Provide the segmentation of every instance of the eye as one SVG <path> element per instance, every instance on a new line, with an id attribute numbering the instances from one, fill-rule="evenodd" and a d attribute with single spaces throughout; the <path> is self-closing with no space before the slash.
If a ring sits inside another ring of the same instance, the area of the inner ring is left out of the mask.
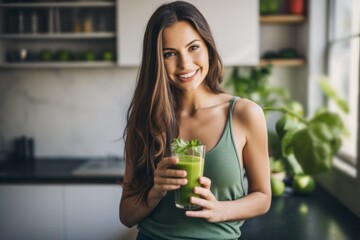
<path id="1" fill-rule="evenodd" d="M 165 59 L 168 58 L 172 57 L 170 56 L 174 56 L 177 54 L 174 52 L 165 52 L 163 55 Z"/>
<path id="2" fill-rule="evenodd" d="M 197 44 L 190 46 L 189 50 L 191 51 L 195 51 L 201 47 Z"/>

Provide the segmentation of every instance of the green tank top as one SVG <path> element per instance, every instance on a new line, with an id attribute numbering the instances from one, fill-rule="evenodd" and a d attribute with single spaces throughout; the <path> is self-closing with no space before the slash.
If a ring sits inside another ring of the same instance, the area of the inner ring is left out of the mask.
<path id="1" fill-rule="evenodd" d="M 213 239 L 221 240 L 232 239 L 237 239 L 241 236 L 240 227 L 244 221 L 238 221 L 211 223 L 199 218 L 190 218 L 185 216 L 185 211 L 175 207 L 174 200 L 174 192 L 170 191 L 162 199 L 150 215 L 138 224 L 138 229 L 147 236 L 155 240 L 166 239 L 204 239 L 208 240 Z M 241 198 L 247 193 L 247 184 L 245 175 L 245 171 L 240 164 L 240 159 L 242 156 L 237 153 L 234 140 L 232 126 L 232 109 L 237 98 L 233 97 L 230 101 L 227 120 L 221 137 L 217 145 L 206 154 L 205 160 L 204 175 L 212 180 L 211 190 L 217 200 L 221 201 L 234 200 Z"/>

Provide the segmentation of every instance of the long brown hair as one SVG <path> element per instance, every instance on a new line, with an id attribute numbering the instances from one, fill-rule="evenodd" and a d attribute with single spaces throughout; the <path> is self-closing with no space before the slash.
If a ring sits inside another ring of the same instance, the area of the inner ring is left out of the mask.
<path id="1" fill-rule="evenodd" d="M 206 44 L 209 54 L 209 71 L 206 77 L 205 81 L 209 89 L 215 93 L 223 92 L 220 85 L 223 78 L 223 66 L 208 24 L 206 20 L 197 8 L 189 3 L 181 1 L 174 2 L 162 5 L 154 12 L 149 21 L 146 28 L 143 41 L 143 45 L 142 62 L 138 76 L 136 89 L 127 114 L 127 124 L 124 132 L 125 144 L 125 154 L 126 164 L 131 164 L 133 171 L 134 169 L 132 183 L 124 183 L 124 187 L 128 189 L 136 199 L 146 205 L 148 193 L 153 185 L 154 170 L 158 162 L 164 157 L 169 155 L 169 147 L 173 137 L 178 135 L 179 118 L 178 111 L 177 91 L 170 83 L 166 73 L 163 59 L 162 40 L 162 35 L 163 29 L 179 21 L 185 21 L 190 23 L 198 32 Z"/>

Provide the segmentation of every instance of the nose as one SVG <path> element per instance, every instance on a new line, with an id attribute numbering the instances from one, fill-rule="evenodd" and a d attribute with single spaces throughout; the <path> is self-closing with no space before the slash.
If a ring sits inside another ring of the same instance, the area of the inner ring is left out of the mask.
<path id="1" fill-rule="evenodd" d="M 191 54 L 185 53 L 181 53 L 178 58 L 177 67 L 183 69 L 187 69 L 192 63 L 192 59 L 190 55 Z"/>

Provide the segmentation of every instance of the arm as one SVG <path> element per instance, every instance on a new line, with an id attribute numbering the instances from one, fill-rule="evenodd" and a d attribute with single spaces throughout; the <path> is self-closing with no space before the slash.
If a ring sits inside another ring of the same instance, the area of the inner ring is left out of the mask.
<path id="1" fill-rule="evenodd" d="M 244 132 L 246 141 L 242 149 L 244 165 L 246 170 L 249 183 L 249 194 L 240 199 L 232 201 L 217 201 L 210 190 L 211 183 L 210 179 L 204 177 L 199 180 L 203 187 L 196 188 L 195 192 L 203 196 L 203 199 L 197 198 L 192 198 L 191 201 L 195 204 L 202 205 L 203 211 L 187 211 L 186 215 L 190 217 L 200 217 L 212 222 L 225 221 L 232 221 L 246 219 L 267 213 L 271 202 L 270 173 L 268 154 L 266 121 L 262 109 L 257 105 L 250 101 L 241 99 L 241 103 L 235 104 L 233 127 L 240 127 L 242 132 Z"/>
<path id="2" fill-rule="evenodd" d="M 119 211 L 120 220 L 126 227 L 131 227 L 137 224 L 150 214 L 160 201 L 162 197 L 166 195 L 167 191 L 174 190 L 187 183 L 186 177 L 186 171 L 179 170 L 169 169 L 169 166 L 176 164 L 178 161 L 178 159 L 169 157 L 161 160 L 158 164 L 154 172 L 154 185 L 149 192 L 147 198 L 147 204 L 136 201 L 136 196 L 131 195 L 129 191 L 125 189 L 123 190 Z M 131 164 L 126 164 L 124 180 L 124 183 L 131 183 L 133 176 L 133 170 Z"/>

